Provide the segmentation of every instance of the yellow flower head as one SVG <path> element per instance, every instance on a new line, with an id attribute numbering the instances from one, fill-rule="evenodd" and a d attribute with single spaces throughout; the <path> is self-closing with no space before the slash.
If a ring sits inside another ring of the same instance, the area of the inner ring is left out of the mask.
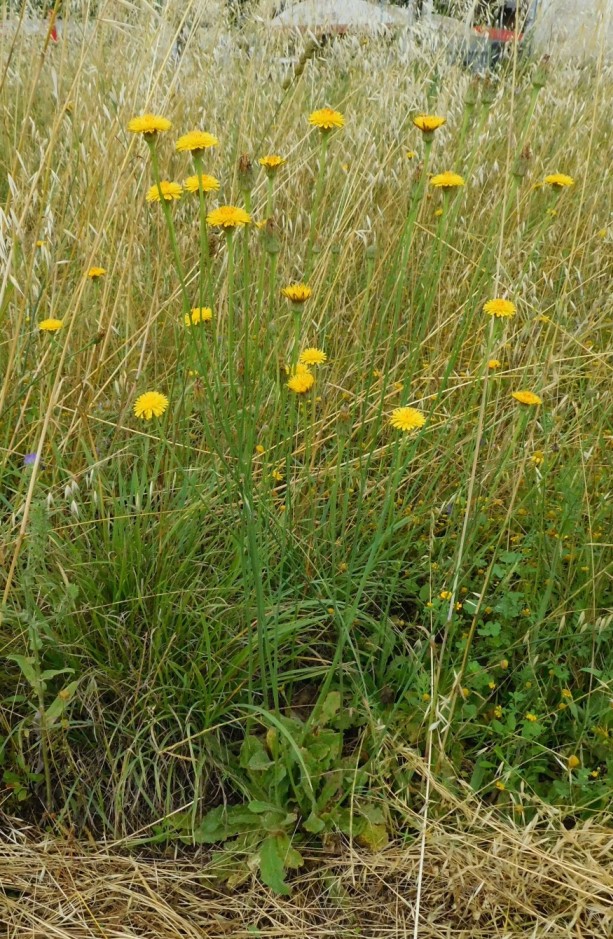
<path id="1" fill-rule="evenodd" d="M 153 138 L 157 133 L 168 131 L 172 125 L 169 120 L 161 116 L 148 113 L 131 119 L 128 124 L 128 130 L 133 133 L 139 133 L 145 135 L 146 138 Z"/>
<path id="2" fill-rule="evenodd" d="M 425 134 L 431 134 L 446 123 L 446 118 L 433 115 L 419 115 L 413 118 L 413 124 Z"/>
<path id="3" fill-rule="evenodd" d="M 571 770 L 578 768 L 581 764 L 581 761 L 579 757 L 575 755 L 569 755 L 567 762 L 568 769 Z"/>
<path id="4" fill-rule="evenodd" d="M 396 429 L 406 433 L 411 433 L 419 429 L 426 423 L 426 419 L 422 412 L 414 408 L 405 406 L 397 408 L 393 410 L 389 420 L 390 425 Z"/>
<path id="5" fill-rule="evenodd" d="M 39 322 L 38 326 L 39 330 L 44 331 L 54 332 L 59 330 L 63 325 L 63 321 L 59 319 L 53 318 L 49 318 Z"/>
<path id="6" fill-rule="evenodd" d="M 282 288 L 281 293 L 284 296 L 293 303 L 298 304 L 304 303 L 312 296 L 312 291 L 310 287 L 303 283 L 294 283 Z"/>
<path id="7" fill-rule="evenodd" d="M 88 272 L 88 277 L 92 279 L 97 279 L 104 276 L 107 272 L 105 268 L 99 267 L 91 267 Z"/>
<path id="8" fill-rule="evenodd" d="M 327 360 L 327 356 L 324 351 L 314 347 L 309 347 L 302 352 L 299 357 L 299 364 L 306 366 L 315 366 L 324 364 Z"/>
<path id="9" fill-rule="evenodd" d="M 411 150 L 407 150 L 409 151 L 406 151 L 406 157 L 408 160 L 412 160 L 416 158 L 418 156 L 417 155 L 416 151 Z"/>
<path id="10" fill-rule="evenodd" d="M 344 116 L 339 112 L 330 108 L 326 107 L 325 108 L 313 111 L 308 118 L 310 124 L 318 128 L 322 131 L 329 131 L 335 128 L 342 128 L 345 123 Z"/>
<path id="11" fill-rule="evenodd" d="M 515 304 L 511 301 L 505 299 L 497 298 L 486 302 L 483 307 L 483 311 L 487 314 L 500 318 L 511 317 L 515 315 L 517 309 Z"/>
<path id="12" fill-rule="evenodd" d="M 500 780 L 496 780 L 494 786 L 500 791 L 505 791 L 506 787 L 504 783 Z"/>
<path id="13" fill-rule="evenodd" d="M 289 379 L 286 386 L 292 391 L 298 394 L 303 394 L 309 391 L 313 386 L 315 382 L 315 376 L 304 366 L 298 365 Z"/>
<path id="14" fill-rule="evenodd" d="M 166 201 L 179 200 L 183 191 L 182 186 L 178 183 L 165 180 L 162 180 L 159 185 L 155 184 L 148 190 L 146 197 L 146 201 L 151 202 L 160 202 L 162 198 Z"/>
<path id="15" fill-rule="evenodd" d="M 201 174 L 199 178 L 197 175 L 190 176 L 184 181 L 183 186 L 185 190 L 191 193 L 198 192 L 200 185 L 205 193 L 219 190 L 220 184 L 216 178 L 210 175 L 205 174 Z"/>
<path id="16" fill-rule="evenodd" d="M 544 455 L 543 451 L 536 450 L 531 457 L 531 460 L 535 466 L 540 466 L 544 461 Z"/>
<path id="17" fill-rule="evenodd" d="M 444 172 L 444 173 L 433 176 L 430 180 L 430 184 L 436 188 L 441 188 L 445 190 L 464 186 L 465 182 L 462 176 L 456 173 L 449 171 Z"/>
<path id="18" fill-rule="evenodd" d="M 145 420 L 150 420 L 154 417 L 161 417 L 169 406 L 169 400 L 165 395 L 156 391 L 150 391 L 140 395 L 135 402 L 133 410 L 136 417 Z"/>
<path id="19" fill-rule="evenodd" d="M 188 151 L 192 153 L 198 154 L 202 153 L 205 149 L 218 146 L 219 141 L 215 136 L 209 133 L 200 131 L 192 131 L 180 137 L 176 143 L 176 151 L 181 152 Z"/>
<path id="20" fill-rule="evenodd" d="M 531 406 L 542 405 L 542 399 L 536 394 L 530 391 L 524 390 L 513 392 L 511 392 L 511 396 L 520 403 L 526 405 Z"/>
<path id="21" fill-rule="evenodd" d="M 574 185 L 574 180 L 571 176 L 559 173 L 554 173 L 546 176 L 544 182 L 559 190 L 566 187 L 570 187 Z"/>
<path id="22" fill-rule="evenodd" d="M 270 175 L 274 174 L 280 167 L 286 163 L 286 159 L 280 155 L 272 154 L 261 157 L 258 161 L 261 166 L 265 168 L 266 172 Z"/>
<path id="23" fill-rule="evenodd" d="M 439 595 L 441 599 L 446 600 L 451 599 L 452 594 L 451 591 L 447 590 L 442 590 Z"/>
<path id="24" fill-rule="evenodd" d="M 526 712 L 525 719 L 530 722 L 534 723 L 538 721 L 538 716 L 532 712 L 528 712 L 527 714 Z"/>
<path id="25" fill-rule="evenodd" d="M 45 246 L 46 245 L 46 241 L 44 240 L 40 240 L 40 239 L 36 241 L 36 246 L 37 248 L 41 248 Z"/>
<path id="26" fill-rule="evenodd" d="M 212 320 L 213 313 L 211 308 L 205 307 L 204 308 L 196 307 L 197 308 L 192 308 L 190 314 L 185 314 L 184 319 L 185 325 L 189 327 L 205 322 Z"/>
<path id="27" fill-rule="evenodd" d="M 225 229 L 233 229 L 247 224 L 251 222 L 251 217 L 246 211 L 239 207 L 234 206 L 224 205 L 210 212 L 207 216 L 207 223 L 212 226 L 221 227 Z"/>
<path id="28" fill-rule="evenodd" d="M 500 360 L 496 359 L 492 359 L 488 360 L 488 367 L 490 370 L 494 370 L 500 368 L 501 364 Z"/>

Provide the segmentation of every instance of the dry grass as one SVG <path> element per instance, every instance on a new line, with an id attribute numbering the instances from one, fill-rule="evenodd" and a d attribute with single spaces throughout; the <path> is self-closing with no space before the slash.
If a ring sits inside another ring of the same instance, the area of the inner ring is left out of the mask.
<path id="1" fill-rule="evenodd" d="M 59 843 L 30 831 L 14 832 L 0 850 L 0 920 L 8 939 L 76 939 L 81 937 L 175 939 L 232 935 L 233 939 L 251 936 L 282 937 L 397 937 L 418 934 L 422 939 L 512 937 L 603 939 L 613 929 L 613 830 L 603 825 L 587 825 L 567 832 L 519 830 L 480 818 L 468 833 L 446 822 L 444 827 L 433 823 L 425 853 L 419 921 L 415 930 L 415 910 L 420 857 L 419 843 L 402 848 L 396 845 L 374 856 L 347 849 L 336 855 L 311 854 L 304 874 L 296 881 L 291 899 L 277 897 L 254 881 L 253 887 L 229 892 L 211 882 L 201 856 L 179 859 L 122 855 L 102 844 Z"/>

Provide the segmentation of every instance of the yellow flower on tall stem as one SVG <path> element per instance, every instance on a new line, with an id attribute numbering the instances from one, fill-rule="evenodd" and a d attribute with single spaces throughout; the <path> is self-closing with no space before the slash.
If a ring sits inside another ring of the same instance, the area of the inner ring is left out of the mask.
<path id="1" fill-rule="evenodd" d="M 148 141 L 154 138 L 159 133 L 168 131 L 172 126 L 171 121 L 161 116 L 148 113 L 131 119 L 128 124 L 128 130 L 133 133 L 138 133 L 143 135 Z"/>
<path id="2" fill-rule="evenodd" d="M 103 277 L 107 272 L 105 268 L 99 267 L 91 267 L 88 272 L 88 277 L 93 280 Z"/>
<path id="3" fill-rule="evenodd" d="M 324 108 L 313 111 L 308 118 L 310 124 L 325 133 L 338 128 L 342 128 L 345 124 L 345 118 L 340 112 L 325 106 Z"/>
<path id="4" fill-rule="evenodd" d="M 528 406 L 537 406 L 542 404 L 542 400 L 539 395 L 527 390 L 518 390 L 520 391 L 511 392 L 511 396 L 521 404 Z"/>
<path id="5" fill-rule="evenodd" d="M 241 227 L 250 223 L 252 219 L 250 215 L 242 208 L 234 206 L 224 205 L 215 209 L 208 214 L 206 220 L 208 224 L 214 227 L 221 227 L 229 233 L 233 229 Z"/>
<path id="6" fill-rule="evenodd" d="M 425 425 L 426 419 L 422 412 L 417 409 L 412 407 L 405 406 L 394 409 L 390 417 L 389 422 L 392 427 L 405 433 L 412 433 Z"/>
<path id="7" fill-rule="evenodd" d="M 259 158 L 258 162 L 265 170 L 268 175 L 273 175 L 287 162 L 286 158 L 276 154 L 270 154 L 260 158 Z"/>
<path id="8" fill-rule="evenodd" d="M 218 146 L 219 142 L 216 136 L 206 132 L 196 130 L 183 135 L 177 140 L 175 147 L 178 152 L 189 152 L 193 155 L 202 155 L 206 149 L 212 148 Z"/>
<path id="9" fill-rule="evenodd" d="M 435 131 L 446 123 L 446 118 L 434 115 L 428 115 L 422 114 L 414 117 L 413 119 L 413 123 L 418 129 L 422 131 L 425 140 L 431 141 L 434 135 Z"/>
<path id="10" fill-rule="evenodd" d="M 189 327 L 205 322 L 211 321 L 213 316 L 212 309 L 208 307 L 194 307 L 189 314 L 185 314 L 184 319 L 185 325 Z"/>
<path id="11" fill-rule="evenodd" d="M 310 347 L 303 350 L 300 354 L 298 361 L 299 364 L 305 366 L 316 366 L 324 364 L 327 360 L 327 354 L 322 350 L 314 347 Z"/>
<path id="12" fill-rule="evenodd" d="M 39 330 L 49 332 L 53 332 L 57 331 L 62 328 L 63 324 L 63 320 L 55 318 L 48 318 L 39 322 L 38 325 Z"/>
<path id="13" fill-rule="evenodd" d="M 514 316 L 517 310 L 516 305 L 511 301 L 500 298 L 496 298 L 488 301 L 483 305 L 483 311 L 487 314 L 499 318 L 511 317 Z"/>
<path id="14" fill-rule="evenodd" d="M 204 174 L 193 175 L 184 180 L 183 187 L 187 192 L 194 193 L 198 192 L 200 189 L 205 193 L 216 191 L 220 190 L 220 183 L 214 176 Z"/>
<path id="15" fill-rule="evenodd" d="M 559 173 L 551 174 L 545 177 L 544 182 L 549 185 L 550 185 L 555 189 L 560 190 L 563 188 L 572 187 L 575 183 L 574 179 L 571 176 Z"/>
<path id="16" fill-rule="evenodd" d="M 465 179 L 460 175 L 451 171 L 447 171 L 443 173 L 435 175 L 430 179 L 430 185 L 436 188 L 440 188 L 446 190 L 461 187 L 465 185 Z"/>
<path id="17" fill-rule="evenodd" d="M 307 392 L 314 386 L 315 378 L 308 368 L 298 365 L 293 372 L 287 383 L 289 389 L 297 394 L 303 394 Z"/>
<path id="18" fill-rule="evenodd" d="M 163 180 L 158 184 L 154 184 L 148 191 L 146 197 L 146 202 L 159 202 L 163 200 L 167 202 L 180 199 L 183 191 L 182 187 L 179 183 Z"/>
<path id="19" fill-rule="evenodd" d="M 137 398 L 133 408 L 134 413 L 137 418 L 145 420 L 150 420 L 154 417 L 161 417 L 167 409 L 169 404 L 168 398 L 162 393 L 155 391 L 151 391 L 142 394 Z"/>
<path id="20" fill-rule="evenodd" d="M 281 294 L 294 304 L 303 304 L 312 296 L 312 289 L 307 285 L 303 283 L 293 283 L 281 289 Z"/>

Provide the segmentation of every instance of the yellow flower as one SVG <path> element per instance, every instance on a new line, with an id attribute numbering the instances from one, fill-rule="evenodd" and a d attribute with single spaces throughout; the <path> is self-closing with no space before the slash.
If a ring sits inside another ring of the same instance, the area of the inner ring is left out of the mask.
<path id="1" fill-rule="evenodd" d="M 544 455 L 543 451 L 538 450 L 533 453 L 531 460 L 535 466 L 540 466 L 544 461 Z"/>
<path id="2" fill-rule="evenodd" d="M 446 118 L 433 115 L 425 115 L 421 114 L 413 118 L 413 124 L 425 134 L 431 134 L 446 123 Z"/>
<path id="3" fill-rule="evenodd" d="M 177 200 L 181 198 L 182 188 L 179 183 L 163 180 L 159 185 L 155 184 L 148 191 L 146 197 L 146 201 L 151 202 L 159 202 L 162 198 L 167 201 Z"/>
<path id="4" fill-rule="evenodd" d="M 345 123 L 344 116 L 339 112 L 327 107 L 313 111 L 308 118 L 310 124 L 318 128 L 323 131 L 329 131 L 335 128 L 342 128 Z"/>
<path id="5" fill-rule="evenodd" d="M 298 365 L 294 372 L 288 381 L 287 386 L 290 390 L 298 394 L 303 394 L 309 391 L 313 386 L 315 382 L 314 376 L 306 367 Z"/>
<path id="6" fill-rule="evenodd" d="M 412 160 L 416 158 L 418 156 L 417 155 L 416 151 L 411 150 L 407 150 L 409 151 L 406 151 L 406 157 L 408 160 Z"/>
<path id="7" fill-rule="evenodd" d="M 302 352 L 299 357 L 299 364 L 306 366 L 315 366 L 324 364 L 327 360 L 327 356 L 324 351 L 313 347 L 309 347 Z"/>
<path id="8" fill-rule="evenodd" d="M 185 324 L 187 327 L 211 320 L 213 315 L 211 308 L 205 307 L 203 308 L 197 307 L 192 309 L 189 314 L 185 314 L 184 319 Z"/>
<path id="9" fill-rule="evenodd" d="M 569 688 L 566 688 L 562 689 L 561 694 L 563 698 L 572 699 L 572 693 Z"/>
<path id="10" fill-rule="evenodd" d="M 500 298 L 496 298 L 488 301 L 484 304 L 483 309 L 485 313 L 499 318 L 512 317 L 516 312 L 516 305 L 511 301 Z"/>
<path id="11" fill-rule="evenodd" d="M 140 395 L 135 402 L 133 410 L 136 417 L 145 420 L 151 420 L 154 416 L 158 417 L 162 416 L 168 407 L 169 401 L 165 395 L 156 391 L 150 391 Z"/>
<path id="12" fill-rule="evenodd" d="M 133 133 L 141 133 L 147 138 L 152 138 L 158 133 L 168 131 L 172 125 L 169 120 L 161 116 L 148 113 L 131 119 L 128 124 L 128 130 Z"/>
<path id="13" fill-rule="evenodd" d="M 96 279 L 102 277 L 107 273 L 106 269 L 99 267 L 91 267 L 88 272 L 88 277 L 92 279 Z"/>
<path id="14" fill-rule="evenodd" d="M 301 304 L 307 301 L 312 296 L 312 291 L 310 287 L 303 283 L 293 283 L 281 289 L 282 295 L 295 304 Z"/>
<path id="15" fill-rule="evenodd" d="M 570 176 L 559 173 L 555 173 L 545 177 L 544 182 L 559 190 L 566 187 L 570 187 L 574 185 L 574 179 Z"/>
<path id="16" fill-rule="evenodd" d="M 506 788 L 504 783 L 500 780 L 496 780 L 495 783 L 495 787 L 500 791 L 505 791 Z"/>
<path id="17" fill-rule="evenodd" d="M 280 482 L 284 479 L 284 475 L 282 471 L 276 469 L 272 471 L 271 475 L 274 480 L 278 482 Z"/>
<path id="18" fill-rule="evenodd" d="M 398 430 L 410 433 L 419 429 L 426 423 L 426 418 L 420 411 L 414 408 L 405 406 L 394 409 L 389 420 L 390 425 Z"/>
<path id="19" fill-rule="evenodd" d="M 456 173 L 449 171 L 444 172 L 444 173 L 433 176 L 430 180 L 430 184 L 436 188 L 441 188 L 445 190 L 464 186 L 465 182 L 462 176 Z"/>
<path id="20" fill-rule="evenodd" d="M 530 722 L 533 723 L 538 721 L 538 716 L 531 712 L 527 712 L 525 716 L 525 719 Z"/>
<path id="21" fill-rule="evenodd" d="M 442 217 L 444 213 L 442 208 L 437 208 L 434 213 L 435 217 Z"/>
<path id="22" fill-rule="evenodd" d="M 176 143 L 176 150 L 179 152 L 190 151 L 191 153 L 200 154 L 206 149 L 218 146 L 219 141 L 215 136 L 209 133 L 200 131 L 192 131 L 180 137 Z"/>
<path id="23" fill-rule="evenodd" d="M 494 709 L 494 716 L 498 719 L 502 717 L 503 711 L 502 707 L 500 705 L 496 705 Z"/>
<path id="24" fill-rule="evenodd" d="M 258 455 L 262 455 L 265 453 L 265 449 L 263 445 L 259 444 L 257 444 L 255 448 L 255 450 Z"/>
<path id="25" fill-rule="evenodd" d="M 501 367 L 501 363 L 500 360 L 496 359 L 490 359 L 487 364 L 489 369 L 493 370 L 497 369 Z"/>
<path id="26" fill-rule="evenodd" d="M 286 158 L 276 154 L 270 154 L 262 157 L 258 161 L 261 166 L 265 168 L 266 172 L 270 175 L 274 174 L 280 167 L 286 163 Z"/>
<path id="27" fill-rule="evenodd" d="M 251 217 L 246 211 L 239 207 L 234 206 L 224 205 L 214 210 L 207 215 L 207 223 L 212 226 L 221 227 L 225 229 L 231 229 L 243 226 L 251 222 Z"/>
<path id="28" fill-rule="evenodd" d="M 60 329 L 63 325 L 63 321 L 59 319 L 53 318 L 49 318 L 39 322 L 38 326 L 40 331 L 47 331 L 54 332 Z"/>
<path id="29" fill-rule="evenodd" d="M 530 391 L 520 390 L 521 391 L 512 392 L 511 396 L 520 403 L 526 405 L 531 406 L 542 405 L 542 399 L 536 394 Z"/>
<path id="30" fill-rule="evenodd" d="M 201 174 L 199 178 L 198 175 L 191 176 L 186 179 L 183 184 L 184 189 L 191 193 L 199 192 L 199 185 L 201 185 L 203 192 L 217 191 L 220 187 L 219 181 L 213 176 L 205 174 Z"/>
<path id="31" fill-rule="evenodd" d="M 449 600 L 452 596 L 451 591 L 446 590 L 442 590 L 439 595 L 441 599 L 445 600 Z"/>
<path id="32" fill-rule="evenodd" d="M 499 663 L 499 667 L 503 670 L 504 670 L 508 669 L 509 665 L 509 661 L 506 659 L 502 659 Z"/>
<path id="33" fill-rule="evenodd" d="M 46 241 L 44 240 L 37 240 L 36 242 L 36 246 L 37 248 L 41 248 L 45 246 L 46 245 Z"/>
<path id="34" fill-rule="evenodd" d="M 573 754 L 568 757 L 567 764 L 569 771 L 577 768 L 581 765 L 581 761 L 579 757 Z"/>

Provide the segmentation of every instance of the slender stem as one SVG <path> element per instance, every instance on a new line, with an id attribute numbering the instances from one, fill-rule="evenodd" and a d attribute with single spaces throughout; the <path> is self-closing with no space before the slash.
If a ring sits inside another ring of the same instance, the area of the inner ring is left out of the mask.
<path id="1" fill-rule="evenodd" d="M 318 174 L 314 199 L 311 212 L 308 246 L 307 251 L 306 272 L 307 280 L 311 273 L 313 265 L 313 250 L 321 201 L 323 193 L 327 153 L 329 137 L 329 133 L 324 130 L 321 134 L 321 146 L 320 150 Z"/>
<path id="2" fill-rule="evenodd" d="M 228 363 L 228 381 L 232 399 L 234 396 L 234 369 L 233 365 L 234 351 L 234 233 L 231 228 L 226 230 L 228 257 L 228 307 L 227 318 L 228 322 L 227 339 Z"/>
<path id="3" fill-rule="evenodd" d="M 187 291 L 184 272 L 179 250 L 173 221 L 170 207 L 161 192 L 161 183 L 158 158 L 154 139 L 153 141 L 148 141 L 151 158 L 153 174 L 155 183 L 157 185 L 168 231 L 176 269 L 182 292 L 183 298 L 184 312 L 189 314 L 190 308 L 190 303 Z"/>
<path id="4" fill-rule="evenodd" d="M 194 162 L 199 182 L 199 191 L 200 243 L 199 295 L 199 305 L 203 308 L 205 295 L 209 306 L 213 306 L 212 291 L 212 284 L 210 268 L 210 257 L 208 241 L 208 232 L 206 220 L 206 195 L 202 187 L 203 163 L 201 154 L 194 154 Z"/>

